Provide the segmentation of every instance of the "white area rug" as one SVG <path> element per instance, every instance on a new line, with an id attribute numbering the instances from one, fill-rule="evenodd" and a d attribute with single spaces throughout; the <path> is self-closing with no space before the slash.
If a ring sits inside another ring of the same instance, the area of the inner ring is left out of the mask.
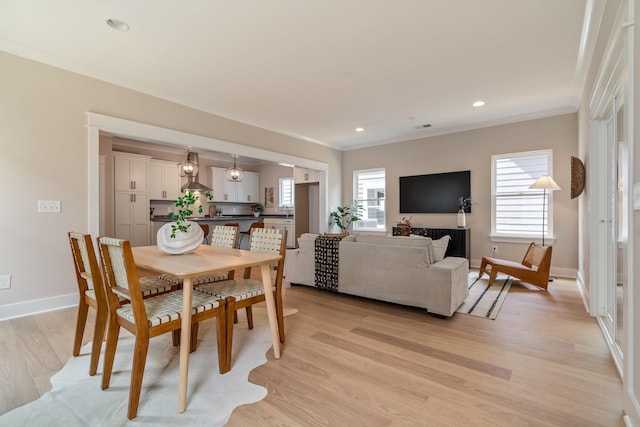
<path id="1" fill-rule="evenodd" d="M 181 414 L 177 412 L 178 392 L 179 348 L 171 346 L 171 333 L 151 339 L 146 365 L 137 417 L 133 420 L 127 420 L 127 411 L 134 337 L 126 331 L 121 330 L 110 388 L 104 391 L 100 389 L 103 358 L 101 354 L 98 374 L 92 377 L 88 375 L 90 343 L 84 346 L 79 357 L 71 358 L 60 372 L 51 378 L 52 389 L 39 399 L 0 416 L 0 426 L 66 426 L 121 426 L 138 425 L 161 426 L 223 426 L 229 419 L 234 408 L 240 405 L 258 402 L 268 395 L 265 388 L 248 382 L 249 371 L 267 362 L 266 353 L 272 346 L 271 336 L 265 310 L 254 309 L 254 330 L 248 331 L 243 309 L 239 311 L 239 321 L 234 328 L 232 369 L 224 375 L 219 375 L 214 321 L 203 322 L 200 326 L 198 350 L 190 355 L 187 411 Z"/>
<path id="2" fill-rule="evenodd" d="M 502 306 L 513 281 L 510 276 L 499 274 L 492 286 L 488 286 L 488 275 L 484 274 L 482 278 L 478 279 L 478 272 L 470 272 L 468 280 L 469 288 L 469 295 L 456 312 L 491 319 L 496 318 Z"/>

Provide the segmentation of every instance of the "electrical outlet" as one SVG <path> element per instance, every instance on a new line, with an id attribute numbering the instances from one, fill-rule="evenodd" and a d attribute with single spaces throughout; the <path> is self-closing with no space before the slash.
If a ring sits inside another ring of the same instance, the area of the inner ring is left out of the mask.
<path id="1" fill-rule="evenodd" d="M 498 253 L 498 249 L 497 245 L 493 245 L 492 248 L 492 253 L 494 256 Z"/>
<path id="2" fill-rule="evenodd" d="M 61 213 L 61 201 L 49 200 L 38 200 L 38 213 Z"/>
<path id="3" fill-rule="evenodd" d="M 11 285 L 11 275 L 4 275 L 0 276 L 0 289 L 10 289 Z"/>

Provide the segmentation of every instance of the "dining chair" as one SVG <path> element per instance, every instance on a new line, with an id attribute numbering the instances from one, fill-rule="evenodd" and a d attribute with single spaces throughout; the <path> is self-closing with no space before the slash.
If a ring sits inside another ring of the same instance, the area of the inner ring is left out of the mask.
<path id="1" fill-rule="evenodd" d="M 251 224 L 248 230 L 239 232 L 240 237 L 239 239 L 238 248 L 242 249 L 242 245 L 243 239 L 245 236 L 250 238 L 253 230 L 259 228 L 264 228 L 264 222 L 261 222 L 257 221 L 252 223 Z"/>
<path id="2" fill-rule="evenodd" d="M 262 280 L 251 279 L 251 268 L 246 268 L 242 279 L 229 280 L 211 283 L 194 288 L 195 293 L 202 293 L 212 296 L 226 299 L 226 309 L 227 339 L 226 346 L 227 366 L 231 368 L 231 357 L 233 334 L 233 328 L 235 311 L 244 307 L 246 309 L 248 328 L 253 329 L 252 305 L 266 300 Z M 286 249 L 286 231 L 277 229 L 253 228 L 250 238 L 250 251 L 273 253 L 281 255 L 281 259 L 272 267 L 275 271 L 275 278 L 272 287 L 274 294 L 280 342 L 285 343 L 285 335 L 283 313 L 282 286 Z"/>
<path id="3" fill-rule="evenodd" d="M 204 234 L 204 236 L 203 241 L 208 244 L 209 244 L 210 240 L 209 239 L 209 233 L 210 229 L 208 224 L 205 224 L 199 223 L 199 225 L 202 230 Z"/>
<path id="4" fill-rule="evenodd" d="M 96 309 L 96 316 L 94 328 L 90 362 L 89 375 L 94 376 L 97 370 L 101 348 L 107 322 L 108 312 L 107 300 L 102 281 L 102 275 L 90 234 L 85 234 L 73 231 L 68 234 L 74 265 L 79 294 L 78 308 L 72 356 L 77 357 L 80 353 L 89 307 Z M 150 296 L 170 291 L 175 287 L 157 277 L 147 277 L 140 280 L 140 289 L 144 296 Z"/>
<path id="5" fill-rule="evenodd" d="M 150 338 L 172 331 L 174 345 L 178 345 L 182 310 L 182 291 L 174 291 L 146 299 L 142 298 L 135 262 L 129 241 L 107 237 L 98 238 L 103 271 L 103 281 L 109 309 L 109 326 L 105 351 L 102 384 L 103 390 L 109 387 L 120 328 L 123 327 L 135 336 L 128 407 L 128 419 L 136 418 Z M 216 331 L 220 374 L 229 370 L 226 366 L 226 344 L 225 301 L 218 297 L 194 292 L 191 311 L 193 325 L 207 319 L 217 318 L 217 327 Z M 131 304 L 122 304 L 120 297 L 128 298 Z"/>

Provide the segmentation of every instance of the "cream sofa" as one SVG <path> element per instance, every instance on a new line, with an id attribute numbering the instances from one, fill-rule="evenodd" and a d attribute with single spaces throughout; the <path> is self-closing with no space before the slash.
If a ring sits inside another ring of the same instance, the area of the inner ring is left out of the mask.
<path id="1" fill-rule="evenodd" d="M 449 257 L 443 259 L 445 247 L 435 248 L 431 239 L 427 237 L 414 237 L 357 235 L 344 237 L 339 243 L 338 268 L 338 292 L 410 306 L 426 308 L 429 312 L 444 316 L 451 316 L 468 295 L 468 272 L 469 266 L 467 258 Z M 288 250 L 285 261 L 285 273 L 287 282 L 315 287 L 315 242 L 316 234 L 304 234 L 298 238 L 299 249 Z"/>

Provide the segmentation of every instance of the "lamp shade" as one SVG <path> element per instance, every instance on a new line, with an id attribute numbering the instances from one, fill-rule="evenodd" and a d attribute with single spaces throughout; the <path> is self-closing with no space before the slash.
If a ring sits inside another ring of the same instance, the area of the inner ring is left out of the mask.
<path id="1" fill-rule="evenodd" d="M 552 191 L 562 190 L 558 185 L 553 179 L 553 178 L 547 175 L 543 175 L 534 182 L 529 188 L 532 189 L 540 189 Z"/>

